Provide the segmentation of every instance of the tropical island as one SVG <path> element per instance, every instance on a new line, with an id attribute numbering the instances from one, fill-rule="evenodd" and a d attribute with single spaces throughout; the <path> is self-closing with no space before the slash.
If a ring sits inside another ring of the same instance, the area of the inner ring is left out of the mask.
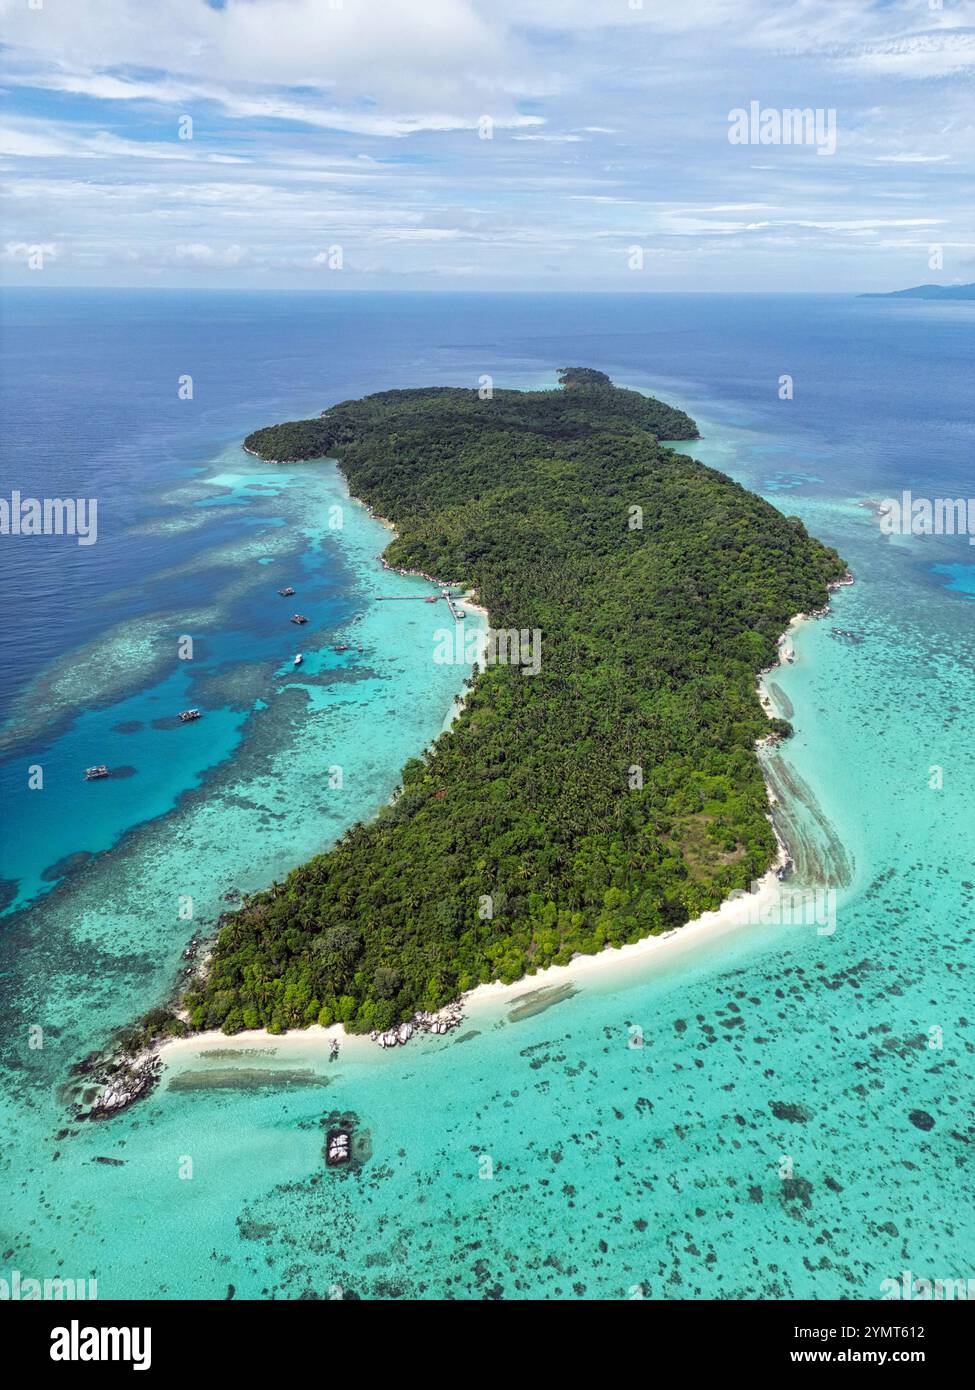
<path id="1" fill-rule="evenodd" d="M 930 283 L 906 289 L 888 292 L 864 293 L 857 297 L 874 299 L 909 298 L 927 300 L 975 300 L 975 283 L 951 285 L 941 285 Z"/>
<path id="2" fill-rule="evenodd" d="M 541 633 L 541 663 L 535 675 L 512 660 L 490 662 L 469 679 L 464 708 L 449 730 L 403 768 L 399 793 L 374 821 L 353 826 L 336 845 L 225 916 L 205 972 L 182 1001 L 193 1029 L 291 1028 L 341 1023 L 354 1033 L 385 1029 L 492 980 L 512 982 L 541 968 L 678 927 L 763 875 L 777 853 L 755 742 L 790 726 L 767 718 L 758 699 L 755 674 L 776 660 L 777 640 L 794 614 L 819 608 L 846 568 L 837 553 L 809 536 L 803 525 L 721 474 L 658 442 L 698 437 L 693 419 L 660 401 L 614 386 L 603 373 L 578 368 L 560 372 L 560 389 L 543 391 L 424 389 L 387 391 L 331 407 L 318 418 L 268 427 L 248 436 L 246 447 L 266 460 L 338 459 L 352 494 L 397 528 L 384 561 L 469 586 L 488 610 L 492 627 Z"/>

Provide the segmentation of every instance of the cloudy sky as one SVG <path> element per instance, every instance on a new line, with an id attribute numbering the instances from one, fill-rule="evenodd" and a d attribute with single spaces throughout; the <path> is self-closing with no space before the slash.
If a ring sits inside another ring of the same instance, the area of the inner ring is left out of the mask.
<path id="1" fill-rule="evenodd" d="M 437 289 L 856 290 L 975 279 L 975 0 L 429 0 L 1 0 L 5 110 L 0 151 L 4 212 L 0 256 L 4 282 L 94 285 Z M 815 145 L 731 144 L 729 113 L 756 101 L 762 111 L 805 108 L 836 111 L 836 153 L 820 154 Z"/>

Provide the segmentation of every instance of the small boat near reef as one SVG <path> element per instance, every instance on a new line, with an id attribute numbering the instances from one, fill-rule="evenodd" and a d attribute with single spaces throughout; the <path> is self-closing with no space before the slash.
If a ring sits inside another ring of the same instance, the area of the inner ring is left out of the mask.
<path id="1" fill-rule="evenodd" d="M 371 1158 L 372 1152 L 371 1136 L 368 1130 L 360 1127 L 359 1118 L 354 1111 L 330 1111 L 321 1117 L 320 1123 L 324 1133 L 323 1155 L 327 1169 L 357 1171 Z M 334 1039 L 332 1045 L 331 1060 L 335 1060 L 339 1052 Z"/>
<path id="2" fill-rule="evenodd" d="M 303 655 L 299 653 L 295 655 L 293 665 L 296 667 L 301 665 L 303 661 Z"/>
<path id="3" fill-rule="evenodd" d="M 202 717 L 202 711 L 196 708 L 192 708 L 180 712 L 178 716 L 180 721 L 186 723 L 194 721 Z"/>
<path id="4" fill-rule="evenodd" d="M 294 588 L 290 586 L 278 590 L 280 596 L 293 596 L 296 592 Z"/>
<path id="5" fill-rule="evenodd" d="M 96 765 L 85 769 L 85 780 L 96 780 L 108 777 L 110 771 L 107 765 Z"/>
<path id="6" fill-rule="evenodd" d="M 302 625 L 308 622 L 308 620 L 306 616 L 300 614 L 296 614 L 291 617 L 290 621 L 297 625 Z"/>
<path id="7" fill-rule="evenodd" d="M 351 1135 L 347 1130 L 336 1129 L 329 1131 L 326 1137 L 325 1154 L 326 1165 L 332 1167 L 348 1164 L 351 1157 Z"/>
<path id="8" fill-rule="evenodd" d="M 340 653 L 349 650 L 348 644 L 336 644 L 333 649 L 336 652 Z"/>

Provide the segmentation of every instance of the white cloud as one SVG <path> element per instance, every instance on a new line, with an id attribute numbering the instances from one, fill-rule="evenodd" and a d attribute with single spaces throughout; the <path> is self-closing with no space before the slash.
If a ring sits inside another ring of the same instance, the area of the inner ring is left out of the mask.
<path id="1" fill-rule="evenodd" d="M 0 155 L 24 159 L 72 158 L 113 160 L 129 158 L 223 164 L 247 164 L 247 159 L 209 150 L 193 143 L 175 138 L 170 142 L 128 140 L 107 131 L 68 127 L 63 123 L 39 122 L 11 124 L 0 129 Z"/>
<path id="2" fill-rule="evenodd" d="M 945 30 L 939 32 L 908 35 L 863 46 L 851 54 L 838 58 L 834 65 L 842 71 L 865 76 L 895 76 L 917 80 L 955 76 L 975 71 L 975 33 Z"/>
<path id="3" fill-rule="evenodd" d="M 329 259 L 322 247 L 342 245 L 348 279 L 471 278 L 529 283 L 563 273 L 568 284 L 619 271 L 620 248 L 638 242 L 696 289 L 695 268 L 708 265 L 728 283 L 829 280 L 844 254 L 874 246 L 896 261 L 934 226 L 940 242 L 967 224 L 964 203 L 975 133 L 965 78 L 972 45 L 975 0 L 950 0 L 940 17 L 922 0 L 682 0 L 645 0 L 642 11 L 616 0 L 342 0 L 230 0 L 220 9 L 199 0 L 46 0 L 40 13 L 18 0 L 1 0 L 9 116 L 0 143 L 9 247 L 55 244 L 66 279 L 93 265 L 165 283 L 303 283 Z M 771 106 L 837 106 L 842 140 L 835 158 L 816 162 L 768 149 L 734 160 L 728 146 L 726 112 L 754 97 Z M 193 116 L 195 139 L 176 139 L 181 115 Z M 479 140 L 474 131 L 485 114 L 494 122 L 494 139 Z M 877 209 L 931 214 L 907 220 L 877 218 Z M 26 253 L 4 255 L 14 279 Z"/>
<path id="4" fill-rule="evenodd" d="M 876 162 L 883 163 L 922 164 L 929 163 L 939 163 L 948 161 L 952 156 L 946 154 L 934 155 L 914 154 L 905 152 L 889 155 L 876 156 Z"/>
<path id="5" fill-rule="evenodd" d="M 238 266 L 248 258 L 248 249 L 237 244 L 232 244 L 219 248 L 203 242 L 194 242 L 176 246 L 174 253 L 175 262 L 198 265 L 231 267 Z"/>
<path id="6" fill-rule="evenodd" d="M 460 229 L 454 228 L 412 227 L 393 227 L 383 229 L 377 233 L 379 239 L 397 241 L 426 241 L 437 242 L 457 239 L 463 235 Z"/>
<path id="7" fill-rule="evenodd" d="M 191 0 L 71 0 L 70 4 L 48 6 L 40 16 L 18 0 L 0 0 L 4 18 L 8 82 L 70 92 L 109 101 L 150 101 L 173 105 L 212 100 L 234 115 L 308 121 L 320 127 L 377 134 L 407 134 L 415 130 L 471 128 L 484 113 L 501 123 L 533 124 L 532 118 L 517 119 L 513 94 L 535 90 L 529 65 L 521 66 L 499 23 L 482 18 L 469 0 L 422 0 L 422 4 L 404 5 L 398 0 L 345 0 L 336 10 L 322 0 L 228 0 L 222 9 Z"/>

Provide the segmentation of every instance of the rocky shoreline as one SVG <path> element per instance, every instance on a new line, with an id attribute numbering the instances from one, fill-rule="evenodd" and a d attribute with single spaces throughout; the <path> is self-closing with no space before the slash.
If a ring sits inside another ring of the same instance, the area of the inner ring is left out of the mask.
<path id="1" fill-rule="evenodd" d="M 158 1040 L 133 1057 L 119 1052 L 104 1054 L 94 1053 L 72 1068 L 72 1077 L 77 1079 L 74 1118 L 79 1121 L 111 1118 L 136 1101 L 148 1095 L 157 1085 L 162 1069 L 162 1063 L 158 1055 L 162 1040 Z"/>
<path id="2" fill-rule="evenodd" d="M 464 1017 L 462 1002 L 458 1001 L 432 1013 L 417 1011 L 409 1020 L 383 1032 L 374 1030 L 368 1036 L 382 1048 L 393 1047 L 406 1044 L 415 1036 L 425 1033 L 436 1034 L 445 1034 L 460 1024 Z"/>
<path id="3" fill-rule="evenodd" d="M 162 1070 L 162 1063 L 159 1054 L 166 1043 L 189 1032 L 187 1015 L 178 1009 L 179 998 L 192 977 L 204 969 L 210 952 L 206 939 L 198 929 L 188 941 L 182 952 L 182 958 L 187 963 L 180 972 L 180 981 L 168 1003 L 144 1016 L 139 1025 L 122 1032 L 108 1048 L 92 1053 L 73 1066 L 65 1093 L 78 1121 L 110 1118 L 138 1100 L 148 1096 L 158 1083 Z M 233 888 L 223 896 L 225 902 L 234 903 L 242 899 L 239 890 Z M 221 915 L 216 924 L 218 932 L 223 919 Z"/>
<path id="4" fill-rule="evenodd" d="M 256 458 L 263 462 L 275 465 L 292 464 L 302 462 L 302 460 L 283 460 L 266 458 L 255 450 L 242 443 L 241 448 L 251 456 Z"/>
<path id="5" fill-rule="evenodd" d="M 110 1051 L 93 1053 L 71 1068 L 71 1081 L 66 1089 L 76 1121 L 109 1119 L 150 1094 L 159 1082 L 163 1068 L 160 1052 L 174 1035 L 166 1034 L 151 1039 L 136 1053 L 126 1053 L 124 1043 Z M 444 1035 L 459 1026 L 464 1018 L 463 1003 L 456 1001 L 435 1012 L 418 1011 L 408 1020 L 382 1032 L 374 1030 L 367 1036 L 381 1048 L 401 1046 L 423 1034 Z M 337 1057 L 339 1045 L 337 1040 L 332 1041 L 332 1058 Z"/>
<path id="6" fill-rule="evenodd" d="M 419 577 L 442 589 L 450 589 L 462 587 L 459 581 L 448 582 L 433 576 L 421 570 L 402 568 L 391 564 L 385 559 L 383 554 L 379 554 L 377 558 L 384 569 L 390 572 L 408 576 Z"/>

